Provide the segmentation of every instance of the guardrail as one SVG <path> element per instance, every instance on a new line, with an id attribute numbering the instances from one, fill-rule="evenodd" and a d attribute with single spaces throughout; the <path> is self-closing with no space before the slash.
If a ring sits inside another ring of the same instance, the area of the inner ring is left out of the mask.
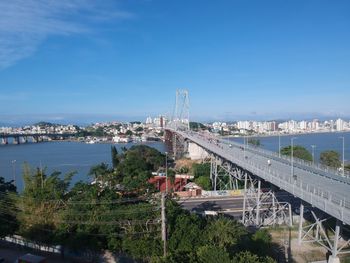
<path id="1" fill-rule="evenodd" d="M 187 132 L 176 131 L 179 133 L 208 150 L 217 154 L 223 158 L 232 162 L 258 176 L 274 184 L 280 188 L 290 193 L 315 206 L 347 224 L 350 224 L 350 200 L 336 193 L 336 188 L 333 192 L 303 181 L 303 175 L 295 181 L 290 174 L 283 173 L 279 170 L 277 170 L 266 165 L 262 165 L 249 159 L 247 159 L 241 154 L 227 151 L 229 149 L 224 149 L 216 143 L 209 142 L 206 138 L 198 135 L 192 132 L 185 133 Z M 349 178 L 345 178 L 329 172 L 325 175 L 325 171 L 320 170 L 316 167 L 309 167 L 302 163 L 296 163 L 295 166 L 308 172 L 326 177 L 324 178 L 335 180 L 336 182 L 350 184 Z M 254 147 L 246 146 L 248 151 L 253 154 L 259 154 L 270 157 L 274 157 L 274 159 L 290 165 L 290 159 L 284 157 L 280 158 L 268 150 L 258 150 Z M 235 142 L 228 142 L 234 146 L 242 149 L 243 145 Z M 213 139 L 218 140 L 215 136 Z"/>

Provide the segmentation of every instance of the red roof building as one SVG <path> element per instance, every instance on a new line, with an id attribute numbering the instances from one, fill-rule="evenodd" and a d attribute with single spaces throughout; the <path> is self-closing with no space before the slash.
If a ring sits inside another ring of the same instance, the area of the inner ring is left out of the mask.
<path id="1" fill-rule="evenodd" d="M 167 183 L 168 185 L 168 191 L 174 191 L 172 192 L 183 191 L 184 189 L 184 187 L 187 183 L 188 179 L 186 178 L 175 178 L 173 185 L 170 178 L 168 177 Z M 149 183 L 153 184 L 157 190 L 161 192 L 165 192 L 166 190 L 166 177 L 164 176 L 155 176 L 149 179 Z"/>

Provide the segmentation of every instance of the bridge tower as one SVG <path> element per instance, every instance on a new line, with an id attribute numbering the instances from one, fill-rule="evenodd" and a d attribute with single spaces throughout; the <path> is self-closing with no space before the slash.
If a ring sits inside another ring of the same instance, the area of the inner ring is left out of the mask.
<path id="1" fill-rule="evenodd" d="M 176 91 L 176 97 L 174 113 L 172 118 L 172 122 L 174 122 L 174 126 L 175 130 L 182 130 L 186 131 L 190 129 L 189 122 L 189 112 L 190 108 L 189 99 L 189 95 L 187 90 L 182 90 L 180 89 Z"/>
<path id="2" fill-rule="evenodd" d="M 188 146 L 187 141 L 182 137 L 175 131 L 190 131 L 189 120 L 189 106 L 190 108 L 189 99 L 189 94 L 187 90 L 183 89 L 180 89 L 176 91 L 175 105 L 173 114 L 170 119 L 165 128 L 165 141 L 168 146 L 171 150 L 174 160 L 181 157 L 187 152 Z"/>

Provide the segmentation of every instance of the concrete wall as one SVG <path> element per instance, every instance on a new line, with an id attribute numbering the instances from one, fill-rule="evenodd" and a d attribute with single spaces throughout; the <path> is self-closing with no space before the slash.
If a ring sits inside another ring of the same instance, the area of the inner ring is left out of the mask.
<path id="1" fill-rule="evenodd" d="M 202 148 L 196 144 L 191 142 L 189 142 L 188 145 L 188 157 L 193 160 L 200 160 L 205 158 L 208 157 L 208 153 Z"/>

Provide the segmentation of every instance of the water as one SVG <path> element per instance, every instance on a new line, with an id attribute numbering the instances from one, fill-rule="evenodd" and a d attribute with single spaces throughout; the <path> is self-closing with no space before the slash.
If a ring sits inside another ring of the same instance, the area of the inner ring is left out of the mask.
<path id="1" fill-rule="evenodd" d="M 111 164 L 111 147 L 113 144 L 89 144 L 77 142 L 44 142 L 41 143 L 13 145 L 4 145 L 0 146 L 0 176 L 5 178 L 6 181 L 13 180 L 15 174 L 17 189 L 23 189 L 22 171 L 23 165 L 26 161 L 33 168 L 42 166 L 44 169 L 46 166 L 48 174 L 54 171 L 60 171 L 64 174 L 69 172 L 76 171 L 77 173 L 73 178 L 72 183 L 82 180 L 87 181 L 91 179 L 87 176 L 91 167 L 92 166 L 103 162 Z M 163 142 L 146 142 L 142 144 L 153 147 L 162 152 L 165 152 L 165 146 Z M 127 144 L 114 144 L 119 152 L 121 152 L 122 147 L 130 148 L 135 143 L 129 143 Z"/>
<path id="2" fill-rule="evenodd" d="M 91 167 L 102 162 L 111 164 L 111 153 L 110 149 L 112 144 L 88 144 L 76 142 L 48 142 L 34 144 L 6 145 L 0 146 L 0 176 L 4 177 L 7 181 L 12 180 L 15 173 L 16 183 L 19 189 L 23 189 L 22 171 L 22 167 L 25 161 L 33 167 L 47 167 L 47 171 L 51 172 L 56 170 L 65 173 L 77 170 L 77 174 L 72 181 L 74 183 L 80 180 L 86 181 L 91 180 L 87 175 Z M 312 152 L 311 145 L 316 145 L 315 152 L 315 159 L 318 160 L 321 152 L 328 150 L 334 150 L 342 154 L 342 140 L 338 137 L 345 136 L 345 159 L 350 161 L 350 133 L 323 133 L 321 134 L 291 135 L 285 136 L 281 136 L 281 147 L 289 146 L 291 137 L 296 137 L 298 138 L 294 141 L 295 145 L 302 145 Z M 271 137 L 255 137 L 260 139 L 263 148 L 273 151 L 278 152 L 278 135 Z M 164 153 L 165 145 L 161 142 L 148 142 L 144 144 L 154 147 Z M 136 144 L 131 143 L 127 144 L 115 144 L 119 152 L 123 146 L 128 148 Z M 232 138 L 232 140 L 243 143 L 243 138 Z M 17 162 L 12 163 L 13 159 Z"/>
<path id="3" fill-rule="evenodd" d="M 342 161 L 342 139 L 338 138 L 344 136 L 345 140 L 345 160 L 348 161 L 350 160 L 350 132 L 341 133 L 336 133 L 326 133 L 295 135 L 291 135 L 281 136 L 281 148 L 291 145 L 291 138 L 294 137 L 298 138 L 293 141 L 294 145 L 300 145 L 304 147 L 312 154 L 312 149 L 311 144 L 316 146 L 314 150 L 315 158 L 315 162 L 319 161 L 320 155 L 323 151 L 332 150 L 337 151 L 340 155 Z M 259 139 L 262 145 L 260 147 L 271 151 L 278 152 L 279 144 L 279 136 L 263 137 L 258 136 L 253 138 Z M 229 138 L 237 142 L 243 143 L 244 138 Z"/>

